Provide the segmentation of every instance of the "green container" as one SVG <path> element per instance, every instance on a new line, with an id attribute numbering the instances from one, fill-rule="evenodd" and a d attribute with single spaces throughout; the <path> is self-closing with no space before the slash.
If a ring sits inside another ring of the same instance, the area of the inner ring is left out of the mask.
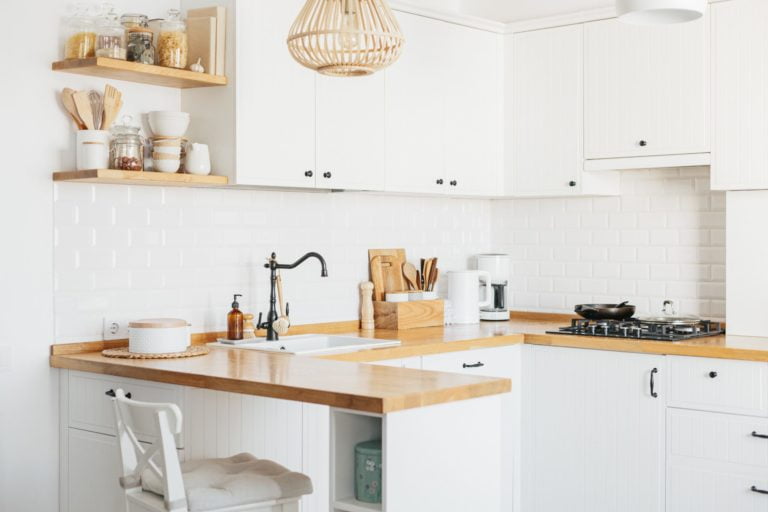
<path id="1" fill-rule="evenodd" d="M 359 501 L 367 503 L 382 503 L 382 457 L 381 440 L 374 440 L 360 443 L 355 446 L 355 476 L 356 480 L 355 491 L 355 498 Z"/>

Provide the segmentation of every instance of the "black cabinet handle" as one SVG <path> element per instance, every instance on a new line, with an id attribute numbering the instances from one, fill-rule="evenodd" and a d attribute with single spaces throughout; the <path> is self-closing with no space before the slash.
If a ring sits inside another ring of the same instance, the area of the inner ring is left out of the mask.
<path id="1" fill-rule="evenodd" d="M 328 179 L 332 177 L 332 173 L 330 172 L 325 172 L 324 174 L 323 172 L 323 177 Z"/>
<path id="2" fill-rule="evenodd" d="M 768 495 L 768 491 L 760 489 L 759 489 L 755 486 L 753 486 L 749 489 L 753 492 L 761 494 L 765 494 Z"/>
<path id="3" fill-rule="evenodd" d="M 312 170 L 308 170 L 304 173 L 305 177 L 309 177 L 309 178 L 313 177 L 314 174 Z"/>
<path id="4" fill-rule="evenodd" d="M 640 140 L 639 142 L 639 146 L 644 147 L 648 145 L 648 142 L 644 140 Z"/>
<path id="5" fill-rule="evenodd" d="M 456 180 L 451 180 L 449 184 L 452 186 L 457 186 L 457 184 L 458 184 Z"/>
<path id="6" fill-rule="evenodd" d="M 657 398 L 658 394 L 655 390 L 655 376 L 658 372 L 658 368 L 653 368 L 650 373 L 650 394 L 653 398 Z"/>
<path id="7" fill-rule="evenodd" d="M 570 187 L 576 187 L 577 183 L 576 181 L 570 181 L 569 184 Z"/>
<path id="8" fill-rule="evenodd" d="M 437 185 L 442 185 L 444 184 L 444 180 L 441 178 L 439 179 L 437 179 L 436 182 Z"/>
<path id="9" fill-rule="evenodd" d="M 713 379 L 717 377 L 718 375 L 719 374 L 715 371 L 710 371 L 712 372 L 709 372 L 708 376 Z"/>
<path id="10" fill-rule="evenodd" d="M 768 435 L 759 434 L 755 431 L 754 430 L 751 434 L 752 437 L 763 439 L 768 439 Z"/>
<path id="11" fill-rule="evenodd" d="M 472 364 L 463 363 L 462 367 L 465 368 L 480 368 L 485 366 L 484 363 L 480 362 L 476 362 L 478 363 Z"/>
<path id="12" fill-rule="evenodd" d="M 109 390 L 105 392 L 105 395 L 113 398 L 116 396 L 115 392 L 113 389 L 109 389 Z M 129 391 L 128 393 L 125 393 L 125 397 L 129 399 L 133 398 L 132 397 L 132 395 Z"/>

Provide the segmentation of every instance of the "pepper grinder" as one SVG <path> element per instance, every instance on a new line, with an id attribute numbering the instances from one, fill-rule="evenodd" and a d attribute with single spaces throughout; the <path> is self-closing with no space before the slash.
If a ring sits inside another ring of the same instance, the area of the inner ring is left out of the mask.
<path id="1" fill-rule="evenodd" d="M 363 282 L 360 286 L 360 293 L 361 307 L 360 311 L 361 323 L 361 330 L 367 331 L 375 329 L 374 313 L 372 297 L 374 288 L 373 282 Z"/>

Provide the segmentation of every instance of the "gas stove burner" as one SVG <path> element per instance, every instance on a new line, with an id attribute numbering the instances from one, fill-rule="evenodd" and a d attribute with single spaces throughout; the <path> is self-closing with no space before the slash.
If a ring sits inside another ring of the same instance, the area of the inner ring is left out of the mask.
<path id="1" fill-rule="evenodd" d="M 663 341 L 680 341 L 724 334 L 724 330 L 720 323 L 691 317 L 654 317 L 650 318 L 633 318 L 626 320 L 600 320 L 572 319 L 570 327 L 564 327 L 556 331 L 548 331 L 548 334 L 558 334 L 605 337 Z"/>

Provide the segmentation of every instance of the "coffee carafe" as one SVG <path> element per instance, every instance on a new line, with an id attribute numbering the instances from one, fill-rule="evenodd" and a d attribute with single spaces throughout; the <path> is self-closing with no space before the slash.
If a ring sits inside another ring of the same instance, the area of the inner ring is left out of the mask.
<path id="1" fill-rule="evenodd" d="M 492 292 L 491 303 L 480 308 L 480 319 L 484 321 L 505 321 L 509 320 L 508 284 L 511 272 L 510 269 L 511 263 L 509 255 L 505 254 L 482 254 L 477 256 L 477 269 L 489 275 Z"/>

